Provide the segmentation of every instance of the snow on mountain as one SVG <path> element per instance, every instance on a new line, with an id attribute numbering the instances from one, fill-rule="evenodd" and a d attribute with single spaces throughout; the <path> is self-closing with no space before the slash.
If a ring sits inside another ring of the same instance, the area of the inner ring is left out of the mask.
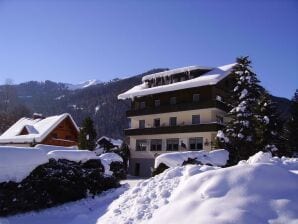
<path id="1" fill-rule="evenodd" d="M 101 81 L 93 79 L 94 80 L 88 80 L 84 82 L 77 84 L 65 84 L 68 89 L 71 90 L 83 89 L 88 87 L 102 83 Z"/>

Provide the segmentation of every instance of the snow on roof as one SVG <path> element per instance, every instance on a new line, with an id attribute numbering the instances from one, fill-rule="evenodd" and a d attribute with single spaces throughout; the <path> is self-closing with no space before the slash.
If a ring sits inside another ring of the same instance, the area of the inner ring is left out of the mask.
<path id="1" fill-rule="evenodd" d="M 29 143 L 33 141 L 34 140 L 37 142 L 41 142 L 56 126 L 66 118 L 69 117 L 73 123 L 78 132 L 80 130 L 79 129 L 69 113 L 64 113 L 64 114 L 52 116 L 43 119 L 39 118 L 38 119 L 26 118 L 25 117 L 20 119 L 5 132 L 0 136 L 0 143 Z M 20 135 L 21 133 L 25 127 L 28 132 L 28 134 L 24 135 Z"/>
<path id="2" fill-rule="evenodd" d="M 126 99 L 148 95 L 164 92 L 174 91 L 177 90 L 190 88 L 209 85 L 214 85 L 224 78 L 230 74 L 232 67 L 236 64 L 230 64 L 214 68 L 210 71 L 196 78 L 184 81 L 174 83 L 165 85 L 148 88 L 147 84 L 143 81 L 149 78 L 160 77 L 161 73 L 158 73 L 142 77 L 143 83 L 134 87 L 131 89 L 119 95 L 118 94 L 118 99 Z M 197 69 L 199 68 L 203 69 L 203 67 L 195 66 L 190 66 L 192 67 L 187 67 L 179 69 L 174 69 L 169 71 L 163 72 L 162 71 L 163 75 L 167 74 L 167 75 L 179 73 L 182 71 L 187 71 L 187 68 Z"/>
<path id="3" fill-rule="evenodd" d="M 105 136 L 100 137 L 97 141 L 98 142 L 102 140 L 103 139 L 105 139 L 115 146 L 121 147 L 120 146 L 122 145 L 123 141 L 120 139 L 115 139 Z"/>
<path id="4" fill-rule="evenodd" d="M 166 71 L 156 73 L 144 76 L 142 79 L 142 82 L 145 82 L 145 80 L 151 79 L 159 77 L 171 76 L 171 75 L 185 72 L 189 72 L 195 70 L 210 70 L 214 69 L 210 67 L 194 66 L 190 66 L 186 67 L 178 68 Z"/>

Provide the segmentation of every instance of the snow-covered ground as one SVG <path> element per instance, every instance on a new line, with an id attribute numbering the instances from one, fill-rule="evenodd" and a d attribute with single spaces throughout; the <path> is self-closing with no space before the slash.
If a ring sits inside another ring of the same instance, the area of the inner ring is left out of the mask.
<path id="1" fill-rule="evenodd" d="M 143 180 L 132 178 L 122 182 L 122 187 L 110 190 L 94 198 L 85 199 L 38 212 L 32 212 L 0 219 L 0 224 L 30 224 L 61 224 L 75 223 L 94 224 L 122 224 L 145 223 L 159 224 L 164 223 L 178 224 L 189 223 L 208 223 L 223 224 L 227 223 L 256 224 L 260 223 L 281 224 L 287 223 L 292 224 L 298 223 L 298 159 L 280 158 L 272 158 L 271 154 L 260 152 L 246 161 L 241 161 L 238 165 L 226 168 L 215 167 L 204 165 L 190 165 L 170 168 L 161 174 L 149 179 Z"/>
<path id="2" fill-rule="evenodd" d="M 75 202 L 67 203 L 63 205 L 48 209 L 37 212 L 31 212 L 27 213 L 4 218 L 0 218 L 0 224 L 93 224 L 97 222 L 98 217 L 101 217 L 106 211 L 109 205 L 130 186 L 124 185 L 117 189 L 112 189 L 103 193 L 98 196 L 94 198 L 89 198 L 80 200 Z"/>
<path id="3" fill-rule="evenodd" d="M 126 223 L 147 223 L 158 224 L 169 223 L 173 224 L 192 223 L 249 223 L 298 223 L 298 176 L 296 171 L 298 170 L 298 159 L 272 158 L 270 154 L 260 152 L 247 161 L 242 161 L 236 166 L 225 168 L 220 168 L 203 165 L 190 165 L 183 167 L 170 168 L 163 173 L 154 177 L 139 183 L 134 187 L 120 196 L 120 198 L 113 202 L 106 213 L 97 220 L 97 224 L 107 223 L 111 224 Z"/>
<path id="4" fill-rule="evenodd" d="M 102 216 L 107 210 L 110 204 L 122 194 L 129 189 L 137 185 L 140 181 L 144 180 L 137 177 L 129 176 L 128 175 L 128 179 L 121 181 L 121 187 L 116 189 L 112 189 L 105 192 L 93 198 L 84 199 L 74 202 L 67 203 L 63 205 L 48 209 L 42 210 L 39 212 L 31 212 L 27 213 L 4 218 L 0 218 L 0 224 L 95 224 L 98 218 Z"/>

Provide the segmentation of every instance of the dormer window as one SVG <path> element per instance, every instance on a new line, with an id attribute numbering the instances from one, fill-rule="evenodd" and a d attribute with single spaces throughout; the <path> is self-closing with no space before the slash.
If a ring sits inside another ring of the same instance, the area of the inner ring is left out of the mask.
<path id="1" fill-rule="evenodd" d="M 144 102 L 143 100 L 140 104 L 140 109 L 144 109 L 146 106 L 145 100 Z"/>
<path id="2" fill-rule="evenodd" d="M 171 97 L 170 99 L 170 103 L 171 105 L 175 105 L 176 103 L 176 97 Z"/>
<path id="3" fill-rule="evenodd" d="M 193 102 L 199 102 L 200 98 L 200 94 L 193 94 Z"/>

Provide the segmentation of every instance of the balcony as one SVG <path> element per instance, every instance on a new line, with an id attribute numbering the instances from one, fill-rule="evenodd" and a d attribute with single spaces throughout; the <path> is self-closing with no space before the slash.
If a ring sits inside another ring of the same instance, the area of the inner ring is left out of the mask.
<path id="1" fill-rule="evenodd" d="M 143 115 L 156 114 L 172 112 L 185 111 L 199 109 L 214 108 L 218 108 L 228 112 L 228 108 L 225 103 L 222 102 L 217 100 L 209 100 L 211 101 L 196 102 L 184 103 L 172 105 L 163 105 L 156 107 L 148 107 L 143 109 L 135 110 L 129 110 L 125 113 L 127 117 L 139 116 Z"/>
<path id="2" fill-rule="evenodd" d="M 223 127 L 223 124 L 215 123 L 210 123 L 206 124 L 189 125 L 173 126 L 164 126 L 152 128 L 143 128 L 129 129 L 125 129 L 124 132 L 125 136 L 147 135 L 160 134 L 167 134 L 180 133 L 201 132 L 215 132 L 219 130 Z"/>

